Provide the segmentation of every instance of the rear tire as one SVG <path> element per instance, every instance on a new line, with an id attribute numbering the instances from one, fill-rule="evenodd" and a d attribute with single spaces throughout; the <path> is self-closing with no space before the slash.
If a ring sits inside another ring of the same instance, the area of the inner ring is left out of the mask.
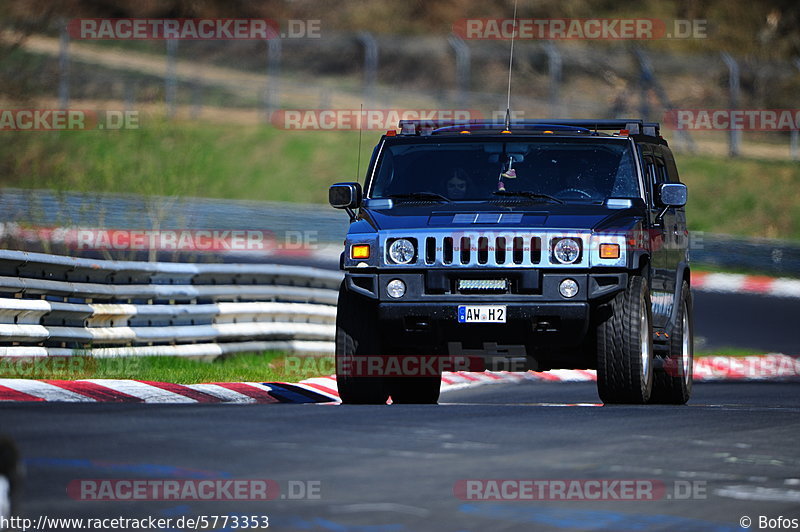
<path id="1" fill-rule="evenodd" d="M 336 326 L 336 341 L 335 350 L 337 387 L 343 404 L 386 404 L 389 396 L 384 377 L 378 376 L 358 376 L 359 371 L 354 368 L 363 367 L 368 358 L 380 356 L 380 342 L 375 307 L 368 299 L 358 297 L 347 290 L 343 281 L 340 289 L 337 309 Z"/>
<path id="2" fill-rule="evenodd" d="M 679 308 L 677 319 L 670 338 L 670 351 L 668 356 L 664 361 L 663 367 L 655 372 L 653 390 L 650 400 L 651 403 L 672 404 L 685 404 L 690 398 L 692 387 L 693 359 L 693 315 L 691 293 L 688 283 L 684 282 L 680 293 Z"/>
<path id="3" fill-rule="evenodd" d="M 653 359 L 651 303 L 647 281 L 641 276 L 631 276 L 626 290 L 616 295 L 610 302 L 611 315 L 597 327 L 597 386 L 601 400 L 605 403 L 645 404 L 649 400 L 653 385 Z"/>

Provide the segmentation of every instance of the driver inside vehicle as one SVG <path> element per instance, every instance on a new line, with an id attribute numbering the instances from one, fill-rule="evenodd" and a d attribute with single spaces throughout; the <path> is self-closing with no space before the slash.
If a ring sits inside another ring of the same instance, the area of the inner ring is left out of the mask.
<path id="1" fill-rule="evenodd" d="M 573 160 L 572 171 L 567 173 L 563 176 L 564 180 L 561 190 L 558 191 L 559 195 L 581 199 L 592 198 L 597 186 L 597 173 L 591 161 L 583 157 Z"/>
<path id="2" fill-rule="evenodd" d="M 472 191 L 472 185 L 471 180 L 466 171 L 460 168 L 457 168 L 450 173 L 446 183 L 446 188 L 445 195 L 452 200 L 461 200 L 466 199 L 468 194 Z"/>

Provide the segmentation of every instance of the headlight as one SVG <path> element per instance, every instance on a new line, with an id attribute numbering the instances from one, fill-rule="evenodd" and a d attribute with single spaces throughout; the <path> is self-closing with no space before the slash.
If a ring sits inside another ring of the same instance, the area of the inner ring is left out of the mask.
<path id="1" fill-rule="evenodd" d="M 571 298 L 575 296 L 579 292 L 579 287 L 576 281 L 572 279 L 564 279 L 559 286 L 559 291 L 563 297 L 567 298 Z"/>
<path id="2" fill-rule="evenodd" d="M 572 264 L 579 258 L 581 250 L 580 246 L 576 240 L 569 238 L 558 240 L 553 249 L 553 255 L 561 264 Z"/>
<path id="3" fill-rule="evenodd" d="M 394 263 L 401 264 L 407 264 L 411 262 L 415 254 L 414 244 L 410 241 L 406 239 L 398 239 L 391 243 L 389 250 L 389 256 Z"/>
<path id="4" fill-rule="evenodd" d="M 406 291 L 406 286 L 403 280 L 395 279 L 390 281 L 387 285 L 387 294 L 391 297 L 396 299 L 403 297 Z"/>

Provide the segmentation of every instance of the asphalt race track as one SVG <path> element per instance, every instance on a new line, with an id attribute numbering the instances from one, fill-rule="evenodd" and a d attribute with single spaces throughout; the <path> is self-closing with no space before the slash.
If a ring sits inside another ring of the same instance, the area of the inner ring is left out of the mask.
<path id="1" fill-rule="evenodd" d="M 691 531 L 741 531 L 740 520 L 747 515 L 756 531 L 761 517 L 800 519 L 800 378 L 788 381 L 696 383 L 689 406 L 600 406 L 594 383 L 536 382 L 491 385 L 444 393 L 440 406 L 242 405 L 146 405 L 53 403 L 0 403 L 0 433 L 11 436 L 21 449 L 28 475 L 19 511 L 22 517 L 183 518 L 201 516 L 269 515 L 270 530 L 364 532 L 524 530 Z M 724 293 L 695 292 L 696 340 L 704 350 L 734 347 L 798 355 L 793 319 L 800 315 L 800 299 Z M 281 495 L 270 501 L 84 501 L 66 488 L 78 479 L 268 479 L 277 482 Z M 612 492 L 598 500 L 566 500 L 561 496 L 522 500 L 477 500 L 464 496 L 465 480 L 545 480 L 548 487 L 579 481 L 634 481 L 657 487 L 652 494 L 616 501 Z M 220 525 L 215 530 L 242 530 Z"/>
<path id="2" fill-rule="evenodd" d="M 800 382 L 699 383 L 689 407 L 600 406 L 592 383 L 529 383 L 493 385 L 445 394 L 441 406 L 371 406 L 301 405 L 232 406 L 139 406 L 107 404 L 0 404 L 2 425 L 23 449 L 28 475 L 22 516 L 113 517 L 249 514 L 268 515 L 273 530 L 387 531 L 576 530 L 738 530 L 741 516 L 800 517 L 800 455 L 796 441 L 800 430 Z M 318 500 L 279 499 L 263 502 L 90 502 L 70 499 L 65 490 L 71 480 L 105 478 L 255 478 L 276 480 L 285 496 L 289 482 L 318 482 Z M 650 479 L 665 487 L 658 500 L 600 501 L 501 501 L 463 500 L 454 496 L 454 486 L 464 479 L 544 479 L 555 480 Z"/>
<path id="3" fill-rule="evenodd" d="M 767 352 L 777 352 L 792 355 L 800 354 L 800 339 L 797 328 L 797 321 L 800 316 L 800 299 L 794 298 L 769 297 L 757 294 L 729 294 L 694 291 L 696 346 L 703 350 L 715 350 L 733 347 L 751 349 Z"/>

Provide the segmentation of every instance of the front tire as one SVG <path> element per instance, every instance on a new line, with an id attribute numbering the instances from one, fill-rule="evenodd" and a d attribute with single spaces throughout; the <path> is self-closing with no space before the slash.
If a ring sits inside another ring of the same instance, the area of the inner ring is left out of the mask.
<path id="1" fill-rule="evenodd" d="M 390 386 L 389 384 L 393 404 L 437 404 L 439 399 L 441 384 L 441 376 L 426 376 L 422 377 L 399 377 L 391 379 Z"/>
<path id="2" fill-rule="evenodd" d="M 652 312 L 648 284 L 643 276 L 631 276 L 626 290 L 616 295 L 609 303 L 611 315 L 597 327 L 597 386 L 601 400 L 606 403 L 646 404 L 650 398 L 653 386 Z"/>
<path id="3" fill-rule="evenodd" d="M 380 356 L 380 343 L 377 319 L 374 305 L 368 300 L 358 297 L 347 290 L 344 281 L 340 288 L 337 308 L 335 357 L 337 385 L 342 404 L 386 404 L 389 396 L 384 377 L 378 376 L 359 376 L 360 371 L 355 368 L 364 367 L 369 359 Z"/>
<path id="4" fill-rule="evenodd" d="M 688 283 L 683 282 L 680 298 L 677 304 L 680 305 L 677 319 L 670 338 L 670 349 L 668 357 L 664 361 L 663 368 L 655 372 L 653 392 L 650 399 L 650 403 L 673 404 L 685 404 L 690 398 L 692 387 L 693 361 L 693 313 L 690 289 Z"/>

